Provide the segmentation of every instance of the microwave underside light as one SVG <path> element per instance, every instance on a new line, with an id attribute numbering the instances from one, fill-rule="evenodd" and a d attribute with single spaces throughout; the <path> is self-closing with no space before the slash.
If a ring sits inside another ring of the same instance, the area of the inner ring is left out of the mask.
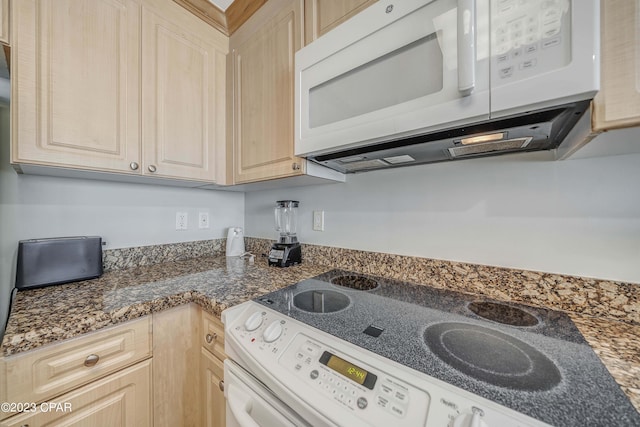
<path id="1" fill-rule="evenodd" d="M 494 142 L 478 143 L 471 145 L 464 145 L 447 149 L 453 158 L 470 155 L 480 154 L 494 152 L 498 151 L 513 150 L 524 148 L 532 141 L 533 137 L 527 137 L 523 138 L 518 138 Z"/>

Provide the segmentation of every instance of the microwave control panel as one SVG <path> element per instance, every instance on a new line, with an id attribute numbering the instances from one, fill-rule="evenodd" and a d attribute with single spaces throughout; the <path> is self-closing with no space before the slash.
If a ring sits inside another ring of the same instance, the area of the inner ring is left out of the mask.
<path id="1" fill-rule="evenodd" d="M 571 61 L 571 0 L 491 0 L 491 35 L 492 87 L 498 86 L 564 67 Z"/>

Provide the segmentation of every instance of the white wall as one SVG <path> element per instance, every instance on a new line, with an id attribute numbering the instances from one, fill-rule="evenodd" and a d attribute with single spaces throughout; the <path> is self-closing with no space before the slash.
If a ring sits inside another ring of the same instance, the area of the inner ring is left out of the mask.
<path id="1" fill-rule="evenodd" d="M 17 242 L 22 239 L 80 235 L 100 235 L 107 243 L 106 249 L 219 238 L 226 237 L 226 228 L 233 225 L 243 226 L 244 194 L 228 192 L 168 187 L 141 184 L 119 183 L 23 175 L 17 175 L 9 165 L 9 109 L 0 106 L 0 333 L 4 328 L 9 292 L 14 283 Z M 175 215 L 177 211 L 188 211 L 188 231 L 175 231 Z M 198 229 L 197 224 L 198 212 L 210 212 L 210 229 Z"/>
<path id="2" fill-rule="evenodd" d="M 346 184 L 247 193 L 245 203 L 245 220 L 246 236 L 276 238 L 273 223 L 273 207 L 276 199 L 295 199 L 300 201 L 299 235 L 302 242 L 340 247 L 559 273 L 640 283 L 640 154 L 590 158 L 596 150 L 586 146 L 582 158 L 565 161 L 552 161 L 550 152 L 530 153 L 419 166 L 349 175 Z M 312 231 L 312 210 L 325 210 L 325 232 Z M 635 138 L 635 153 L 640 149 L 640 131 L 622 136 Z M 591 146 L 607 152 L 608 145 L 599 145 L 594 141 Z"/>

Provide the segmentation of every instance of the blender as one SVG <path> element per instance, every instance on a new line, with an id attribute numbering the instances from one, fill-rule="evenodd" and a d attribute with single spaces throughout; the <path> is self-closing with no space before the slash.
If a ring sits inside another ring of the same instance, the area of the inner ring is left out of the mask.
<path id="1" fill-rule="evenodd" d="M 273 244 L 269 253 L 268 260 L 270 266 L 286 267 L 301 263 L 302 258 L 301 253 L 301 246 L 297 239 L 296 233 L 298 209 L 299 202 L 292 200 L 282 200 L 276 202 L 275 213 L 275 219 L 276 231 L 280 232 L 278 242 Z"/>

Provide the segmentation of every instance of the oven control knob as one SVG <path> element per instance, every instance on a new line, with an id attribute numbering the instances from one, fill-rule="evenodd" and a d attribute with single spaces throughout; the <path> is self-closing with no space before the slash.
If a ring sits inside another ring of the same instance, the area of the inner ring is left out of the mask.
<path id="1" fill-rule="evenodd" d="M 464 413 L 456 417 L 453 422 L 452 427 L 489 427 L 482 419 L 483 411 L 475 411 L 472 413 Z"/>
<path id="2" fill-rule="evenodd" d="M 255 312 L 248 318 L 247 319 L 244 324 L 245 329 L 250 332 L 256 330 L 261 325 L 263 321 L 263 317 L 261 312 Z"/>
<path id="3" fill-rule="evenodd" d="M 264 330 L 263 334 L 263 338 L 265 342 L 270 343 L 278 339 L 283 331 L 280 321 L 274 321 Z"/>

